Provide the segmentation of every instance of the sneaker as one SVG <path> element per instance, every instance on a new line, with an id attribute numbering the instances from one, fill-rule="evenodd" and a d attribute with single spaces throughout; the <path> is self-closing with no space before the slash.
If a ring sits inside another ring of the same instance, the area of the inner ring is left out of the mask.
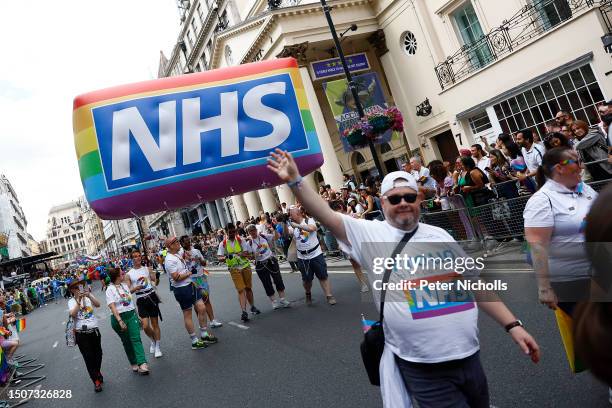
<path id="1" fill-rule="evenodd" d="M 282 307 L 279 301 L 279 300 L 276 299 L 272 301 L 272 306 L 274 310 L 278 309 Z"/>
<path id="2" fill-rule="evenodd" d="M 248 313 L 245 311 L 243 311 L 241 315 L 241 320 L 244 322 L 248 322 L 249 320 Z"/>
<path id="3" fill-rule="evenodd" d="M 369 288 L 367 284 L 366 283 L 362 283 L 361 288 L 361 293 L 365 293 L 369 292 L 370 289 Z"/>
<path id="4" fill-rule="evenodd" d="M 214 344 L 218 342 L 218 339 L 213 335 L 209 334 L 205 336 L 200 339 L 206 344 L 209 345 Z"/>
<path id="5" fill-rule="evenodd" d="M 154 354 L 156 349 L 155 344 L 155 342 L 152 342 L 150 346 L 150 350 L 149 348 L 150 354 Z"/>
<path id="6" fill-rule="evenodd" d="M 197 341 L 192 342 L 191 348 L 194 350 L 201 349 L 203 349 L 207 347 L 206 343 L 200 339 L 196 340 Z"/>
<path id="7" fill-rule="evenodd" d="M 337 302 L 334 296 L 327 296 L 327 300 L 329 305 L 335 305 Z"/>
<path id="8" fill-rule="evenodd" d="M 212 328 L 216 328 L 224 326 L 223 325 L 221 322 L 215 319 L 213 319 L 210 323 L 210 327 Z"/>
<path id="9" fill-rule="evenodd" d="M 262 313 L 253 305 L 250 310 L 253 315 L 258 315 Z"/>
<path id="10" fill-rule="evenodd" d="M 102 384 L 99 380 L 95 380 L 94 383 L 94 389 L 96 393 L 101 392 L 102 390 Z"/>
<path id="11" fill-rule="evenodd" d="M 287 300 L 284 298 L 283 298 L 279 300 L 280 305 L 284 308 L 287 308 L 291 306 L 291 302 Z"/>
<path id="12" fill-rule="evenodd" d="M 305 296 L 305 301 L 308 306 L 311 306 L 313 302 L 312 301 L 312 294 L 310 293 L 306 293 Z"/>
<path id="13" fill-rule="evenodd" d="M 163 354 L 159 348 L 155 348 L 154 353 L 155 358 L 159 358 L 163 356 Z"/>

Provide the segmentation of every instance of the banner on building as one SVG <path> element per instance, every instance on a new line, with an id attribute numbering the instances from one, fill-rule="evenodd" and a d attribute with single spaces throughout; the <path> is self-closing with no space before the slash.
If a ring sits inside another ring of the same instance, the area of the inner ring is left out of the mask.
<path id="1" fill-rule="evenodd" d="M 307 174 L 322 166 L 323 159 L 296 59 L 286 58 L 121 86 L 81 95 L 74 99 L 73 123 L 76 152 L 85 195 L 93 210 L 103 219 L 121 219 L 175 209 L 280 184 L 280 179 L 266 167 L 269 153 L 276 148 L 287 150 L 295 157 L 302 174 Z"/>
<path id="2" fill-rule="evenodd" d="M 327 82 L 323 84 L 326 95 L 337 125 L 340 135 L 346 130 L 350 128 L 360 120 L 352 93 L 348 86 L 348 83 L 346 79 Z M 377 75 L 376 73 L 372 72 L 352 77 L 357 86 L 359 98 L 366 113 L 384 110 L 388 107 Z M 390 129 L 375 143 L 380 144 L 388 142 L 392 139 L 393 132 Z M 344 137 L 340 137 L 345 151 L 348 152 L 355 150 Z"/>
<path id="3" fill-rule="evenodd" d="M 340 58 L 334 58 L 310 63 L 314 81 L 315 80 L 341 75 L 344 75 L 344 70 Z M 359 53 L 346 56 L 345 58 L 348 68 L 351 73 L 369 70 L 370 68 L 369 61 L 366 53 Z"/>

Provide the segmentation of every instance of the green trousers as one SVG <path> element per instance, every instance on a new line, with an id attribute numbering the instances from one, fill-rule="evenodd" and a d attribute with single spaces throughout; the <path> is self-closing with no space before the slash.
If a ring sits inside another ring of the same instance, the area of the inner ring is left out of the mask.
<path id="1" fill-rule="evenodd" d="M 140 365 L 147 362 L 140 335 L 140 327 L 136 312 L 133 310 L 126 312 L 120 313 L 120 317 L 127 326 L 127 330 L 123 331 L 114 315 L 111 315 L 111 326 L 121 339 L 127 357 L 131 365 Z"/>

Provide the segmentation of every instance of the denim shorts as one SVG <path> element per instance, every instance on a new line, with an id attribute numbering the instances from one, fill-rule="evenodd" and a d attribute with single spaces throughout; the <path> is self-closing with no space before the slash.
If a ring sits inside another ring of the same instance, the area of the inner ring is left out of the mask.
<path id="1" fill-rule="evenodd" d="M 326 261 L 323 253 L 316 257 L 311 259 L 302 259 L 298 258 L 298 267 L 301 273 L 303 282 L 311 282 L 315 276 L 320 280 L 326 280 L 328 277 Z"/>
<path id="2" fill-rule="evenodd" d="M 176 299 L 180 306 L 181 310 L 187 310 L 194 306 L 196 302 L 202 299 L 201 292 L 195 289 L 195 287 L 193 284 L 189 284 L 189 285 L 181 287 L 175 287 L 173 292 Z"/>

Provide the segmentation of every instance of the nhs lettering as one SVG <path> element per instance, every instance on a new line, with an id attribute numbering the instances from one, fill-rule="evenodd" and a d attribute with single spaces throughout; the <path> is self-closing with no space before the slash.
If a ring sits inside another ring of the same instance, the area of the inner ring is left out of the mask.
<path id="1" fill-rule="evenodd" d="M 126 218 L 184 206 L 279 184 L 280 180 L 265 167 L 268 153 L 277 147 L 293 152 L 303 173 L 309 173 L 322 165 L 322 156 L 295 59 L 283 59 L 143 83 L 96 92 L 76 98 L 74 118 L 75 140 L 84 189 L 92 208 L 103 218 Z"/>

